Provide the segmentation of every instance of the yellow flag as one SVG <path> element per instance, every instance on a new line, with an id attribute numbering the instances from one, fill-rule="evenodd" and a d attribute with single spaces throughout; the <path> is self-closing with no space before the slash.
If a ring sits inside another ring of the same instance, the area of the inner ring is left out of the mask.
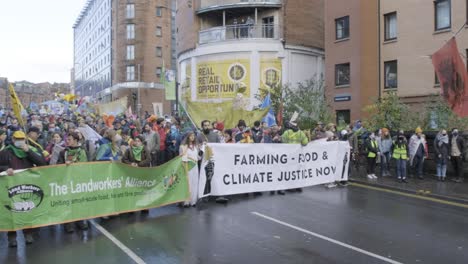
<path id="1" fill-rule="evenodd" d="M 20 126 L 23 127 L 24 127 L 24 121 L 21 115 L 21 114 L 24 109 L 16 93 L 12 84 L 9 84 L 9 89 L 11 101 L 12 106 L 15 117 L 17 118 Z"/>
<path id="2" fill-rule="evenodd" d="M 74 100 L 76 98 L 74 94 L 68 94 L 64 96 L 64 100 L 68 102 L 70 102 Z"/>

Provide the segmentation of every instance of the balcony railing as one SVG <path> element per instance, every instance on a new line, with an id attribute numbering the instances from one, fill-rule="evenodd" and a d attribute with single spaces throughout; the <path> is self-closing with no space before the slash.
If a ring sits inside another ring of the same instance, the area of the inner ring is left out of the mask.
<path id="1" fill-rule="evenodd" d="M 226 8 L 230 8 L 246 6 L 273 6 L 271 7 L 281 6 L 282 0 L 199 0 L 199 8 L 198 12 L 202 12 L 206 11 L 215 10 Z"/>
<path id="2" fill-rule="evenodd" d="M 280 26 L 276 24 L 265 24 L 263 25 L 231 25 L 223 27 L 216 27 L 205 30 L 199 31 L 199 43 L 202 44 L 225 41 L 228 40 L 258 39 L 280 39 L 281 37 Z"/>

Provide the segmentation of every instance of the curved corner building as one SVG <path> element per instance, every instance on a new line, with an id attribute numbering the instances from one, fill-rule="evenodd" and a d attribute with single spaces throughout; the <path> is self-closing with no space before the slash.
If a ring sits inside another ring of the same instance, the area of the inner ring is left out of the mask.
<path id="1" fill-rule="evenodd" d="M 240 96 L 250 99 L 247 104 L 251 107 L 259 102 L 252 99 L 259 95 L 259 88 L 270 88 L 275 85 L 286 84 L 294 85 L 298 82 L 323 76 L 324 66 L 324 25 L 323 20 L 324 0 L 177 0 L 176 28 L 177 34 L 177 60 L 182 96 L 193 101 L 204 102 L 215 101 L 219 102 L 233 99 Z"/>

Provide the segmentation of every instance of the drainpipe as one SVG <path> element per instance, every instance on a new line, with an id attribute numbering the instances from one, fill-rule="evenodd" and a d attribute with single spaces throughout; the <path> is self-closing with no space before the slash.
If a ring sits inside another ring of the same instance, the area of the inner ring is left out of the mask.
<path id="1" fill-rule="evenodd" d="M 380 102 L 381 96 L 381 80 L 382 76 L 381 71 L 381 18 L 381 0 L 378 0 L 378 71 L 379 69 L 378 78 L 378 82 L 379 80 L 378 87 L 378 98 Z"/>

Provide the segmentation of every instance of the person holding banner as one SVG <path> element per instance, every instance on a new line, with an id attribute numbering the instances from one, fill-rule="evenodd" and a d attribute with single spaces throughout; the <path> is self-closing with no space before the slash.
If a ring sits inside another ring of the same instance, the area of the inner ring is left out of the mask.
<path id="1" fill-rule="evenodd" d="M 149 151 L 144 145 L 144 141 L 145 143 L 144 137 L 140 135 L 140 136 L 135 137 L 131 144 L 131 146 L 127 149 L 122 158 L 122 162 L 126 164 L 129 164 L 134 167 L 148 167 L 150 166 L 151 156 Z"/>
<path id="2" fill-rule="evenodd" d="M 51 141 L 47 147 L 46 146 L 46 151 L 50 153 L 48 161 L 50 165 L 56 165 L 60 155 L 60 152 L 64 150 L 64 145 L 65 145 L 62 139 L 61 133 L 55 132 L 52 135 Z"/>
<path id="3" fill-rule="evenodd" d="M 196 141 L 198 146 L 199 146 L 201 154 L 205 151 L 206 143 L 221 143 L 220 136 L 211 129 L 211 124 L 209 120 L 204 120 L 201 122 L 202 132 L 197 135 Z M 221 196 L 216 199 L 217 204 L 218 203 L 227 203 L 228 200 L 225 196 Z M 207 183 L 207 186 L 209 186 L 209 183 Z M 199 166 L 200 168 L 200 163 Z"/>
<path id="4" fill-rule="evenodd" d="M 71 132 L 67 137 L 66 141 L 67 147 L 60 152 L 59 159 L 56 164 L 64 164 L 69 165 L 73 163 L 82 162 L 87 162 L 88 160 L 85 150 L 78 143 L 80 139 L 79 135 L 75 132 Z M 77 224 L 79 229 L 84 230 L 88 230 L 88 225 L 86 220 L 81 221 L 68 223 L 67 222 L 64 226 L 66 233 L 73 233 L 75 230 L 73 225 Z"/>
<path id="5" fill-rule="evenodd" d="M 160 135 L 152 130 L 151 127 L 150 123 L 146 123 L 144 126 L 142 134 L 141 135 L 145 138 L 144 142 L 146 142 L 146 146 L 150 152 L 151 158 L 151 166 L 156 166 L 157 164 L 158 157 L 158 153 L 160 150 Z"/>
<path id="6" fill-rule="evenodd" d="M 5 147 L 6 146 L 5 142 L 7 135 L 6 136 L 6 131 L 2 129 L 0 129 L 0 151 L 2 151 Z"/>
<path id="7" fill-rule="evenodd" d="M 35 166 L 43 166 L 47 165 L 46 161 L 40 153 L 33 147 L 26 144 L 26 136 L 24 132 L 18 130 L 13 133 L 12 138 L 12 144 L 7 146 L 4 150 L 0 152 L 0 172 L 6 171 L 7 176 L 14 176 L 14 170 L 26 169 L 31 168 Z M 33 233 L 33 229 L 24 229 L 23 232 L 25 239 L 26 244 L 31 244 L 34 242 Z M 17 236 L 16 232 L 8 232 L 8 243 L 9 247 L 17 247 L 16 235 Z"/>
<path id="8" fill-rule="evenodd" d="M 96 156 L 96 160 L 99 161 L 120 161 L 122 154 L 119 144 L 119 143 L 122 139 L 120 135 L 114 130 L 113 129 L 109 129 L 104 132 L 104 135 L 100 142 L 101 143 L 97 151 Z"/>
<path id="9" fill-rule="evenodd" d="M 302 144 L 300 145 L 305 146 L 307 145 L 309 141 L 307 137 L 303 131 L 299 130 L 298 124 L 295 122 L 295 118 L 293 118 L 294 121 L 291 121 L 287 122 L 287 129 L 283 134 L 281 138 L 283 143 L 292 144 Z M 292 191 L 302 192 L 302 188 L 297 188 Z"/>
<path id="10" fill-rule="evenodd" d="M 179 149 L 179 154 L 182 158 L 185 166 L 191 161 L 198 165 L 199 160 L 200 162 L 201 158 L 200 152 L 195 140 L 195 134 L 193 131 L 189 131 L 182 143 Z M 198 190 L 199 180 L 198 169 L 196 170 L 190 170 L 188 173 L 189 183 L 191 196 L 189 201 L 184 202 L 184 207 L 195 206 L 198 200 Z"/>

